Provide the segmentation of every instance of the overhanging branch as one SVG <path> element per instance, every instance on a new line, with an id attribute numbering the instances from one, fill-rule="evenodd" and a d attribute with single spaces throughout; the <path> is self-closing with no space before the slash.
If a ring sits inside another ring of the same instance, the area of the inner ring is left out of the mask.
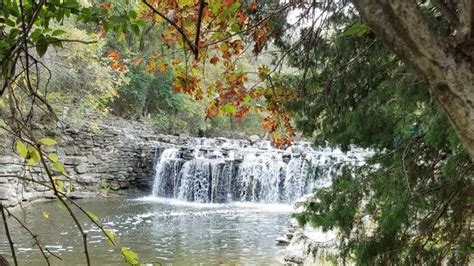
<path id="1" fill-rule="evenodd" d="M 197 47 L 191 42 L 191 41 L 180 26 L 175 23 L 175 22 L 159 11 L 155 8 L 149 3 L 145 0 L 142 0 L 143 3 L 151 9 L 154 13 L 162 18 L 168 22 L 172 27 L 176 29 L 183 39 L 184 41 L 189 47 L 197 59 L 198 53 Z"/>

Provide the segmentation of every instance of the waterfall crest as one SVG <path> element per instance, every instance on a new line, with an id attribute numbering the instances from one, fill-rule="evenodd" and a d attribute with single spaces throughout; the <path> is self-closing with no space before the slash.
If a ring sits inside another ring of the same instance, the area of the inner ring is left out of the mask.
<path id="1" fill-rule="evenodd" d="M 290 203 L 302 196 L 309 193 L 315 188 L 328 186 L 331 182 L 331 178 L 340 172 L 343 165 L 362 165 L 366 157 L 371 155 L 371 151 L 360 149 L 353 149 L 345 154 L 338 149 L 322 148 L 313 148 L 308 142 L 299 142 L 284 150 L 272 148 L 269 141 L 252 142 L 241 140 L 195 138 L 188 141 L 185 145 L 158 150 L 154 175 L 153 196 L 173 198 L 182 200 L 206 203 L 221 203 L 235 201 L 244 201 L 274 203 Z"/>

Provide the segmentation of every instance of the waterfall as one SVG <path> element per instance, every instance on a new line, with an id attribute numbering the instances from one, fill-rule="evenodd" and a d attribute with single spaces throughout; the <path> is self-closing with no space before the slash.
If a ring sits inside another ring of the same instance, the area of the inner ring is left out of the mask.
<path id="1" fill-rule="evenodd" d="M 153 196 L 173 198 L 182 200 L 206 203 L 220 203 L 234 201 L 244 201 L 274 203 L 290 203 L 302 196 L 311 192 L 316 188 L 327 186 L 331 183 L 331 178 L 339 173 L 343 166 L 359 165 L 364 164 L 364 159 L 372 154 L 370 151 L 355 148 L 344 154 L 339 149 L 321 148 L 314 148 L 309 143 L 303 142 L 296 143 L 291 147 L 284 150 L 272 148 L 268 141 L 262 141 L 255 143 L 243 140 L 194 138 L 181 146 L 159 150 L 154 173 Z"/>

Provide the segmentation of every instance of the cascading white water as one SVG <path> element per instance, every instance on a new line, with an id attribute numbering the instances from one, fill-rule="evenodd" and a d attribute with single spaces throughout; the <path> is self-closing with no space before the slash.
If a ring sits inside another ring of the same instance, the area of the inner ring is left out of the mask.
<path id="1" fill-rule="evenodd" d="M 244 201 L 274 203 L 282 202 L 289 203 L 304 195 L 309 193 L 315 188 L 329 185 L 332 177 L 339 173 L 343 165 L 362 165 L 366 157 L 373 153 L 362 149 L 353 149 L 346 153 L 342 153 L 339 149 L 319 148 L 314 148 L 308 143 L 300 142 L 285 150 L 272 148 L 268 141 L 263 141 L 252 144 L 248 141 L 238 140 L 196 138 L 190 140 L 186 145 L 162 150 L 158 152 L 155 168 L 155 177 L 153 187 L 153 196 L 174 198 L 182 200 L 193 201 L 205 203 L 212 202 Z"/>

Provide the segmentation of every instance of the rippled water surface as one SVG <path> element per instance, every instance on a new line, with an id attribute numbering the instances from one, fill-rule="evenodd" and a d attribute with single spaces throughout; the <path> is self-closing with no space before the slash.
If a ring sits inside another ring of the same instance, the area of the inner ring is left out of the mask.
<path id="1" fill-rule="evenodd" d="M 93 211 L 106 227 L 117 231 L 121 245 L 129 247 L 138 253 L 142 262 L 181 265 L 278 265 L 281 260 L 282 249 L 275 245 L 275 240 L 286 227 L 291 206 L 285 205 L 272 205 L 243 203 L 227 204 L 201 204 L 180 202 L 168 199 L 142 198 L 138 199 L 99 199 L 78 201 L 85 209 Z M 81 239 L 65 209 L 55 202 L 36 202 L 14 212 L 38 235 L 40 240 L 49 250 L 64 260 L 52 259 L 52 265 L 84 265 L 85 258 L 82 252 Z M 81 219 L 88 234 L 88 243 L 93 265 L 119 265 L 124 264 L 121 255 L 108 246 L 107 241 L 91 223 Z M 9 219 L 20 265 L 44 265 L 41 255 L 26 232 L 17 226 Z M 9 253 L 4 231 L 2 226 L 0 230 L 0 254 Z M 49 218 L 44 218 L 41 212 L 48 212 Z"/>

